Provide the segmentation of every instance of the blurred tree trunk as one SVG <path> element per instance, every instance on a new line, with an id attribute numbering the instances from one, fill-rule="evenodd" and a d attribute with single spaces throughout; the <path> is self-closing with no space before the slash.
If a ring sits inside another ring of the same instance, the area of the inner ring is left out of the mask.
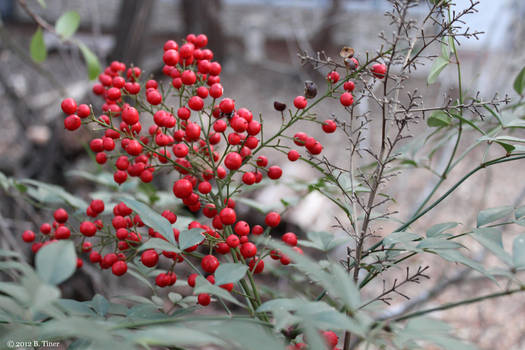
<path id="1" fill-rule="evenodd" d="M 109 61 L 118 60 L 127 64 L 132 63 L 139 65 L 142 57 L 142 52 L 144 41 L 148 34 L 152 11 L 155 4 L 155 0 L 141 1 L 143 0 L 121 0 L 120 9 L 115 24 L 115 45 L 112 51 L 108 57 Z"/>
<path id="2" fill-rule="evenodd" d="M 225 57 L 225 43 L 226 43 L 223 26 L 221 20 L 221 12 L 223 5 L 222 0 L 182 0 L 182 8 L 185 34 L 193 33 L 196 34 L 205 33 L 208 37 L 208 46 L 214 53 L 214 59 L 222 62 Z"/>
<path id="3" fill-rule="evenodd" d="M 314 34 L 311 41 L 313 49 L 317 51 L 326 50 L 334 46 L 333 33 L 337 23 L 334 19 L 342 9 L 342 0 L 332 0 L 329 8 L 324 15 L 318 31 Z"/>

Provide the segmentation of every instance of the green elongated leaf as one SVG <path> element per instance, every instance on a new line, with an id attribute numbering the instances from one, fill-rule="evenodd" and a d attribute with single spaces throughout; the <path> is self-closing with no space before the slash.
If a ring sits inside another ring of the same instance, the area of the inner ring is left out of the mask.
<path id="1" fill-rule="evenodd" d="M 451 117 L 446 113 L 442 111 L 436 111 L 431 114 L 431 115 L 427 120 L 427 125 L 430 127 L 445 127 L 451 125 Z"/>
<path id="2" fill-rule="evenodd" d="M 173 230 L 171 225 L 168 220 L 145 204 L 136 200 L 129 198 L 122 198 L 122 200 L 129 208 L 138 213 L 141 219 L 146 226 L 150 227 L 159 233 L 167 239 L 173 244 L 176 245 L 176 242 L 173 235 Z"/>
<path id="3" fill-rule="evenodd" d="M 141 251 L 149 249 L 158 249 L 166 251 L 172 251 L 178 253 L 180 252 L 180 249 L 176 246 L 171 243 L 160 238 L 150 238 L 149 240 L 139 247 L 139 251 Z"/>
<path id="4" fill-rule="evenodd" d="M 497 283 L 496 279 L 491 274 L 486 271 L 482 265 L 467 257 L 462 254 L 459 250 L 455 249 L 441 249 L 436 251 L 436 254 L 445 259 L 452 262 L 456 262 L 460 263 L 477 271 L 481 273 L 490 279 L 494 282 Z"/>
<path id="5" fill-rule="evenodd" d="M 59 299 L 55 302 L 62 308 L 70 315 L 85 316 L 94 316 L 96 315 L 90 307 L 89 303 L 76 301 L 71 299 Z"/>
<path id="6" fill-rule="evenodd" d="M 110 306 L 108 300 L 103 296 L 99 294 L 96 294 L 89 303 L 89 304 L 100 316 L 104 316 L 108 313 Z"/>
<path id="7" fill-rule="evenodd" d="M 439 56 L 440 57 L 437 57 L 433 64 L 431 68 L 430 73 L 427 79 L 427 82 L 429 85 L 434 84 L 442 70 L 449 64 L 449 60 L 448 60 L 443 57 Z"/>
<path id="8" fill-rule="evenodd" d="M 212 284 L 202 276 L 198 276 L 196 279 L 196 285 L 194 291 L 195 294 L 206 293 L 217 296 L 217 297 L 235 304 L 241 307 L 246 308 L 246 306 L 242 303 L 233 297 L 229 292 L 224 289 Z"/>
<path id="9" fill-rule="evenodd" d="M 479 227 L 498 220 L 503 218 L 509 215 L 513 211 L 513 207 L 509 206 L 502 206 L 500 207 L 496 207 L 483 210 L 478 213 L 477 222 L 477 227 Z"/>
<path id="10" fill-rule="evenodd" d="M 525 87 L 525 66 L 519 73 L 516 77 L 513 85 L 514 89 L 518 94 L 522 95 Z"/>
<path id="11" fill-rule="evenodd" d="M 454 228 L 459 224 L 456 222 L 445 222 L 447 223 L 442 223 L 434 225 L 427 230 L 426 235 L 428 237 L 434 237 L 450 229 Z"/>
<path id="12" fill-rule="evenodd" d="M 40 6 L 45 9 L 46 7 L 47 9 L 47 6 L 44 0 L 37 0 Z"/>
<path id="13" fill-rule="evenodd" d="M 457 249 L 462 247 L 462 245 L 456 242 L 450 240 L 437 238 L 434 237 L 432 238 L 423 239 L 416 247 L 420 249 Z"/>
<path id="14" fill-rule="evenodd" d="M 513 244 L 513 254 L 512 259 L 513 263 L 516 268 L 525 268 L 525 234 L 521 234 L 514 239 Z"/>
<path id="15" fill-rule="evenodd" d="M 450 48 L 446 40 L 442 40 L 441 47 L 441 57 L 446 58 L 444 59 L 449 59 L 450 57 Z"/>
<path id="16" fill-rule="evenodd" d="M 36 254 L 35 263 L 38 276 L 45 282 L 56 285 L 62 282 L 71 276 L 75 272 L 76 268 L 77 258 L 74 245 L 72 241 L 57 241 L 42 247 Z"/>
<path id="17" fill-rule="evenodd" d="M 331 267 L 333 286 L 333 294 L 337 295 L 348 309 L 352 310 L 356 310 L 361 304 L 360 297 L 360 292 L 353 280 L 349 278 L 348 274 L 341 265 L 337 264 L 333 264 Z"/>
<path id="18" fill-rule="evenodd" d="M 224 284 L 231 283 L 235 283 L 242 279 L 246 274 L 248 270 L 248 266 L 238 263 L 225 263 L 220 265 L 215 272 L 215 284 L 219 286 Z"/>
<path id="19" fill-rule="evenodd" d="M 488 249 L 507 265 L 511 266 L 513 265 L 511 256 L 504 250 L 502 240 L 502 235 L 500 231 L 494 228 L 481 228 L 479 229 L 474 229 L 471 235 L 474 238 L 481 244 Z"/>
<path id="20" fill-rule="evenodd" d="M 71 37 L 77 30 L 80 23 L 80 15 L 75 11 L 67 11 L 59 17 L 55 24 L 55 30 L 63 39 L 67 39 Z"/>
<path id="21" fill-rule="evenodd" d="M 203 234 L 204 230 L 200 228 L 193 228 L 193 229 L 181 231 L 179 235 L 179 246 L 181 250 L 184 250 L 193 246 L 200 244 L 205 238 Z"/>
<path id="22" fill-rule="evenodd" d="M 283 343 L 282 337 L 277 336 L 274 332 L 270 332 L 265 328 L 257 324 L 249 322 L 234 320 L 228 320 L 228 321 L 209 323 L 201 323 L 207 332 L 213 334 L 227 342 L 231 346 L 222 347 L 222 349 L 243 350 L 286 350 L 285 345 Z"/>
<path id="23" fill-rule="evenodd" d="M 40 63 L 46 60 L 47 54 L 47 49 L 44 40 L 43 33 L 40 27 L 39 27 L 32 37 L 30 44 L 30 56 L 36 63 Z"/>
<path id="24" fill-rule="evenodd" d="M 512 153 L 515 149 L 516 147 L 508 143 L 503 142 L 499 141 L 496 141 L 497 144 L 504 148 L 504 149 L 508 154 Z"/>
<path id="25" fill-rule="evenodd" d="M 170 326 L 157 326 L 135 331 L 130 339 L 136 343 L 146 345 L 177 347 L 185 346 L 199 347 L 209 345 L 226 346 L 226 343 L 220 339 L 195 328 L 191 329 L 189 328 Z"/>
<path id="26" fill-rule="evenodd" d="M 65 203 L 77 209 L 84 211 L 87 209 L 88 205 L 85 201 L 70 193 L 66 191 L 61 187 L 56 185 L 49 184 L 35 180 L 31 179 L 23 179 L 18 182 L 25 184 L 29 184 L 35 187 L 28 187 L 28 194 L 37 200 L 47 204 L 50 203 Z M 30 190 L 36 188 L 36 191 L 32 191 Z"/>
<path id="27" fill-rule="evenodd" d="M 82 53 L 84 60 L 86 63 L 88 70 L 88 76 L 90 80 L 96 79 L 98 75 L 101 71 L 101 66 L 99 61 L 95 54 L 85 45 L 83 43 L 79 43 L 78 45 Z"/>
<path id="28" fill-rule="evenodd" d="M 325 252 L 330 250 L 334 248 L 347 239 L 344 237 L 337 237 L 333 234 L 329 232 L 321 231 L 310 231 L 306 233 L 308 240 L 300 240 L 299 243 L 302 246 L 318 249 Z"/>

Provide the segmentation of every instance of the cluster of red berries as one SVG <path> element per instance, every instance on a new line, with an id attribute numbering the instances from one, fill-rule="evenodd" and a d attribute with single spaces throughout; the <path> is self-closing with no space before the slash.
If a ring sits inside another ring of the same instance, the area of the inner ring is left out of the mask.
<path id="1" fill-rule="evenodd" d="M 64 123 L 65 128 L 72 131 L 91 123 L 103 128 L 88 144 L 99 164 L 111 164 L 114 180 L 118 185 L 126 182 L 129 177 L 136 177 L 146 183 L 153 181 L 155 175 L 163 170 L 179 172 L 179 177 L 173 184 L 172 193 L 183 202 L 190 211 L 202 213 L 203 218 L 189 223 L 188 229 L 201 228 L 203 238 L 201 242 L 180 252 L 152 249 L 140 251 L 139 247 L 151 238 L 169 239 L 144 224 L 138 214 L 121 202 L 109 210 L 101 200 L 93 199 L 85 213 L 90 219 L 73 226 L 68 219 L 68 213 L 62 208 L 55 210 L 53 224 L 42 224 L 39 235 L 27 230 L 21 235 L 24 242 L 33 243 L 32 250 L 36 253 L 42 246 L 58 240 L 80 238 L 79 253 L 84 254 L 90 262 L 119 276 L 126 274 L 129 262 L 138 257 L 143 265 L 150 268 L 168 266 L 155 276 L 155 284 L 159 287 L 173 286 L 177 279 L 175 266 L 199 255 L 191 253 L 202 247 L 207 254 L 200 258 L 201 271 L 188 276 L 188 285 L 194 288 L 197 276 L 202 273 L 210 283 L 215 284 L 215 272 L 220 265 L 219 255 L 231 254 L 234 260 L 247 264 L 251 275 L 264 272 L 264 258 L 268 256 L 284 265 L 291 264 L 290 258 L 279 251 L 258 247 L 252 238 L 266 233 L 279 225 L 281 218 L 278 212 L 267 213 L 265 220 L 266 228 L 238 220 L 233 196 L 241 187 L 259 183 L 265 176 L 272 180 L 280 179 L 284 173 L 278 165 L 270 165 L 267 156 L 257 154 L 270 146 L 261 137 L 261 124 L 247 108 L 237 108 L 235 99 L 223 97 L 223 88 L 220 82 L 221 65 L 213 60 L 213 52 L 205 48 L 208 41 L 207 36 L 189 34 L 182 45 L 170 39 L 164 45 L 162 72 L 172 83 L 163 87 L 158 80 L 143 80 L 142 69 L 114 61 L 104 69 L 92 91 L 103 100 L 98 114 L 93 108 L 69 98 L 62 101 L 61 107 L 66 116 Z M 354 103 L 353 92 L 356 86 L 347 75 L 342 83 L 341 76 L 335 69 L 327 75 L 327 80 L 334 93 L 341 85 L 343 90 L 338 96 L 341 104 L 347 108 Z M 310 156 L 320 155 L 324 148 L 319 141 L 303 132 L 296 132 L 291 139 L 296 146 L 305 147 Z M 315 97 L 317 91 L 315 85 L 293 100 L 296 114 L 290 113 L 294 122 L 308 113 L 308 99 Z M 289 232 L 282 236 L 283 242 L 302 255 L 296 234 Z M 324 133 L 334 133 L 338 127 L 336 121 L 329 119 L 320 123 Z M 376 78 L 383 79 L 387 70 L 384 64 L 373 64 L 371 71 Z M 323 334 L 330 349 L 336 349 L 338 338 L 334 332 L 328 331 Z M 205 306 L 211 303 L 211 295 L 202 293 L 197 296 L 198 303 Z M 165 209 L 162 215 L 173 225 L 177 220 L 177 214 Z M 296 149 L 290 149 L 287 154 L 289 161 L 296 161 L 302 156 Z M 275 101 L 274 108 L 282 113 L 286 108 L 285 104 Z M 230 292 L 235 288 L 233 282 L 219 286 Z M 173 237 L 178 243 L 180 232 L 173 227 Z M 179 103 L 177 107 L 169 106 L 170 98 L 175 98 Z M 289 349 L 303 349 L 305 345 L 299 342 Z M 354 70 L 358 68 L 358 61 L 352 57 L 351 62 Z M 286 126 L 270 140 L 282 137 Z M 80 257 L 76 266 L 82 267 L 83 261 Z M 104 217 L 106 225 L 99 216 Z"/>

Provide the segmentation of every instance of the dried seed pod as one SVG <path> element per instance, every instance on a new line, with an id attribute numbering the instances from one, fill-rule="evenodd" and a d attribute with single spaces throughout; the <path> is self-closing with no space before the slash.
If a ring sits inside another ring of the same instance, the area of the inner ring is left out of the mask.
<path id="1" fill-rule="evenodd" d="M 274 109 L 281 112 L 285 110 L 286 108 L 286 104 L 276 101 L 274 101 Z"/>
<path id="2" fill-rule="evenodd" d="M 353 48 L 345 46 L 345 47 L 342 48 L 339 55 L 344 59 L 353 57 L 353 56 L 355 52 Z"/>
<path id="3" fill-rule="evenodd" d="M 304 93 L 305 97 L 309 99 L 314 98 L 317 94 L 318 90 L 316 84 L 312 81 L 308 81 L 305 81 L 305 88 Z"/>

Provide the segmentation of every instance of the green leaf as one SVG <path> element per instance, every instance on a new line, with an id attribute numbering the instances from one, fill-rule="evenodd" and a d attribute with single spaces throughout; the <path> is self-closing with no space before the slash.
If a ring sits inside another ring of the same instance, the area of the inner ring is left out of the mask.
<path id="1" fill-rule="evenodd" d="M 99 294 L 96 294 L 89 303 L 90 306 L 101 316 L 105 316 L 109 310 L 110 305 L 109 304 L 108 300 L 103 296 Z"/>
<path id="2" fill-rule="evenodd" d="M 66 191 L 61 187 L 56 185 L 49 184 L 35 180 L 31 179 L 23 179 L 19 181 L 24 184 L 28 184 L 35 187 L 29 187 L 27 191 L 28 195 L 41 202 L 45 204 L 56 203 L 65 203 L 77 209 L 84 211 L 87 209 L 88 205 L 85 201 L 70 193 Z"/>
<path id="3" fill-rule="evenodd" d="M 77 259 L 74 245 L 72 241 L 57 241 L 42 247 L 36 254 L 35 263 L 37 273 L 43 281 L 56 285 L 62 282 L 71 276 L 75 272 L 76 268 Z"/>
<path id="4" fill-rule="evenodd" d="M 445 127 L 451 125 L 451 118 L 446 112 L 442 111 L 436 111 L 431 114 L 431 115 L 427 120 L 427 125 L 430 127 Z"/>
<path id="5" fill-rule="evenodd" d="M 525 234 L 521 234 L 514 239 L 513 244 L 513 263 L 515 267 L 520 268 L 525 268 Z"/>
<path id="6" fill-rule="evenodd" d="M 456 242 L 449 240 L 432 237 L 432 238 L 423 239 L 416 247 L 416 248 L 421 249 L 457 249 L 462 247 L 462 245 Z"/>
<path id="7" fill-rule="evenodd" d="M 47 54 L 47 49 L 44 40 L 43 33 L 40 27 L 39 27 L 32 37 L 30 44 L 30 53 L 31 57 L 36 63 L 40 63 L 46 60 Z"/>
<path id="8" fill-rule="evenodd" d="M 473 230 L 472 237 L 489 250 L 505 263 L 510 266 L 512 266 L 512 259 L 510 255 L 504 250 L 502 240 L 502 232 L 494 228 L 480 228 Z"/>
<path id="9" fill-rule="evenodd" d="M 150 238 L 149 240 L 139 247 L 139 251 L 141 251 L 149 249 L 157 249 L 165 251 L 170 251 L 178 253 L 180 252 L 180 249 L 176 246 L 171 243 L 164 240 L 160 238 Z"/>
<path id="10" fill-rule="evenodd" d="M 483 210 L 478 213 L 477 222 L 477 227 L 479 227 L 498 220 L 503 218 L 509 215 L 513 211 L 513 207 L 509 206 L 502 206 L 500 207 L 491 208 Z"/>
<path id="11" fill-rule="evenodd" d="M 525 66 L 519 73 L 516 77 L 513 85 L 514 89 L 518 94 L 522 95 L 525 85 Z"/>
<path id="12" fill-rule="evenodd" d="M 90 80 L 92 80 L 96 78 L 101 71 L 101 66 L 99 61 L 95 54 L 84 44 L 83 43 L 79 43 L 78 45 L 81 51 L 87 66 L 88 70 L 88 76 Z"/>
<path id="13" fill-rule="evenodd" d="M 122 198 L 122 201 L 130 208 L 138 214 L 146 226 L 150 227 L 159 233 L 167 239 L 173 244 L 176 245 L 176 242 L 173 235 L 173 230 L 171 225 L 168 220 L 145 204 L 136 200 L 129 198 Z"/>
<path id="14" fill-rule="evenodd" d="M 446 59 L 440 56 L 434 61 L 434 62 L 431 68 L 430 73 L 427 79 L 427 82 L 429 85 L 434 84 L 442 70 L 449 64 L 449 60 Z"/>
<path id="15" fill-rule="evenodd" d="M 195 294 L 206 293 L 213 295 L 242 307 L 246 308 L 246 306 L 233 297 L 229 292 L 224 289 L 212 284 L 202 276 L 198 276 L 196 279 L 196 285 L 194 291 Z"/>
<path id="16" fill-rule="evenodd" d="M 360 292 L 358 288 L 354 282 L 349 276 L 342 266 L 338 264 L 333 264 L 331 268 L 333 285 L 332 283 L 332 289 L 330 293 L 339 297 L 346 307 L 351 310 L 355 310 L 359 307 L 361 303 L 360 298 Z"/>
<path id="17" fill-rule="evenodd" d="M 80 23 L 80 15 L 75 11 L 67 11 L 59 17 L 55 24 L 55 30 L 63 39 L 67 39 L 71 37 L 77 30 Z"/>
<path id="18" fill-rule="evenodd" d="M 171 326 L 155 326 L 134 332 L 131 338 L 131 340 L 139 344 L 144 344 L 158 346 L 178 347 L 195 346 L 201 347 L 207 345 L 217 345 L 222 347 L 226 346 L 225 342 L 212 335 L 206 333 L 201 330 L 194 328 L 187 328 Z M 207 330 L 204 326 L 202 329 Z"/>
<path id="19" fill-rule="evenodd" d="M 215 272 L 215 284 L 219 286 L 224 284 L 231 283 L 235 283 L 242 279 L 245 275 L 248 270 L 248 266 L 238 263 L 224 263 L 219 266 Z"/>
<path id="20" fill-rule="evenodd" d="M 300 240 L 299 243 L 301 245 L 307 247 L 315 248 L 325 252 L 330 250 L 336 247 L 347 239 L 344 237 L 336 237 L 333 233 L 322 231 L 310 231 L 306 234 L 309 241 L 304 240 Z"/>
<path id="21" fill-rule="evenodd" d="M 200 244 L 205 238 L 206 237 L 202 234 L 204 230 L 200 228 L 194 228 L 180 232 L 179 237 L 179 246 L 181 250 L 184 250 L 193 246 Z"/>
<path id="22" fill-rule="evenodd" d="M 41 7 L 45 9 L 46 7 L 47 9 L 47 4 L 46 6 L 45 0 L 37 0 L 37 1 Z"/>
<path id="23" fill-rule="evenodd" d="M 444 259 L 452 262 L 456 262 L 460 263 L 477 271 L 489 278 L 496 283 L 497 283 L 496 279 L 490 274 L 486 271 L 482 265 L 460 253 L 458 249 L 441 249 L 436 251 L 437 255 Z"/>
<path id="24" fill-rule="evenodd" d="M 447 223 L 442 223 L 434 225 L 427 230 L 426 235 L 428 237 L 434 237 L 450 229 L 454 228 L 459 224 L 456 222 L 445 222 Z"/>

